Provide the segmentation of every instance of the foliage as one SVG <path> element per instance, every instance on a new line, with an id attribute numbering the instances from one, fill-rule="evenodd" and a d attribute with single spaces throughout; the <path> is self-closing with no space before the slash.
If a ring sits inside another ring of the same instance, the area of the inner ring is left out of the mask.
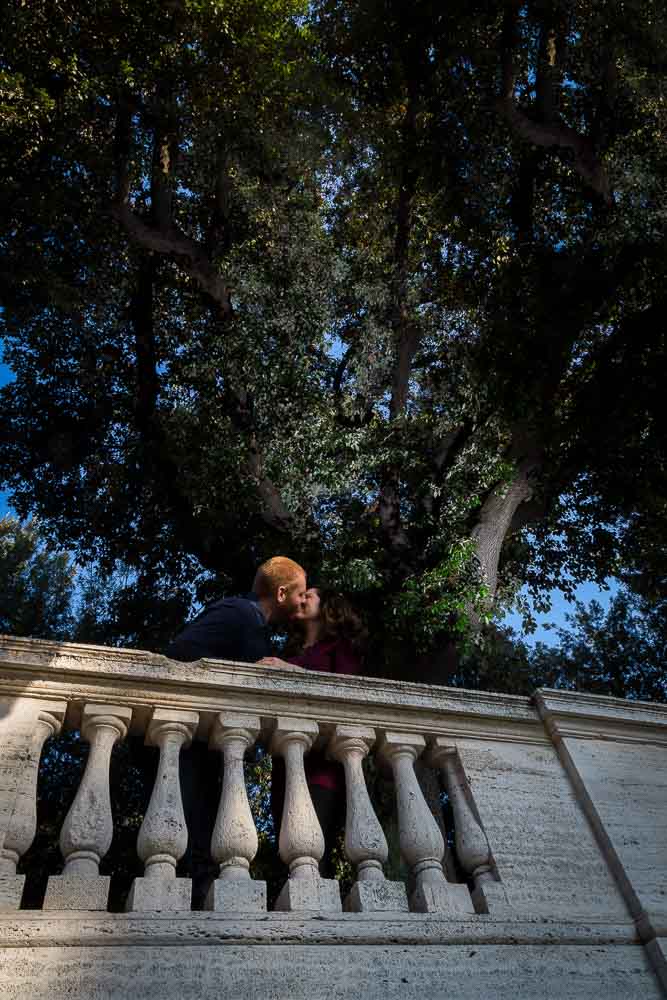
<path id="1" fill-rule="evenodd" d="M 46 539 L 35 522 L 21 523 L 15 518 L 6 516 L 0 520 L 0 633 L 56 639 L 64 638 L 69 634 L 72 622 L 70 610 L 73 589 L 74 569 L 67 554 L 57 551 L 54 545 Z"/>
<path id="2" fill-rule="evenodd" d="M 411 634 L 417 652 L 426 652 L 432 647 L 434 639 L 442 632 L 443 622 L 448 622 L 452 632 L 465 634 L 469 623 L 468 614 L 471 606 L 483 606 L 486 589 L 474 571 L 474 554 L 472 541 L 466 540 L 453 547 L 441 564 L 417 576 L 407 577 L 393 603 L 389 604 L 385 613 L 388 628 L 397 635 Z M 467 585 L 462 582 L 461 576 L 467 576 Z"/>
<path id="3" fill-rule="evenodd" d="M 667 675 L 665 671 L 665 651 L 667 647 L 667 607 L 664 601 L 657 603 L 645 599 L 626 588 L 622 588 L 612 598 L 606 611 L 597 600 L 587 605 L 575 601 L 573 613 L 565 615 L 566 624 L 556 629 L 557 640 L 549 645 L 539 642 L 532 646 L 520 639 L 508 628 L 490 627 L 479 645 L 461 657 L 451 683 L 471 689 L 496 690 L 529 696 L 539 687 L 564 689 L 646 701 L 667 701 Z"/>
<path id="4" fill-rule="evenodd" d="M 596 600 L 587 607 L 578 602 L 573 614 L 567 616 L 567 626 L 558 629 L 558 644 L 551 648 L 538 644 L 531 657 L 532 666 L 545 686 L 572 689 L 646 701 L 667 701 L 667 674 L 665 670 L 665 652 L 667 648 L 667 608 L 664 601 L 659 605 L 650 604 L 626 590 L 621 590 L 612 600 L 606 612 Z"/>
<path id="5" fill-rule="evenodd" d="M 665 365 L 664 77 L 665 14 L 653 0 L 632 0 L 615 10 L 598 3 L 416 3 L 178 0 L 165 8 L 131 0 L 62 4 L 10 4 L 2 61 L 0 115 L 4 270 L 0 276 L 6 356 L 17 378 L 1 391 L 0 474 L 21 517 L 36 513 L 59 544 L 110 582 L 114 640 L 158 649 L 195 602 L 246 588 L 258 560 L 281 550 L 352 592 L 372 625 L 373 669 L 451 680 L 469 636 L 525 582 L 535 591 L 623 573 L 639 593 L 665 595 L 665 432 L 660 373 Z"/>

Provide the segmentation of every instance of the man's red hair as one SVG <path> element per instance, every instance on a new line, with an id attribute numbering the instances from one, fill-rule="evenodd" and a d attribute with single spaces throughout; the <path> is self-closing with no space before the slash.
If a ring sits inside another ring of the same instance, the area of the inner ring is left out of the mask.
<path id="1" fill-rule="evenodd" d="M 277 556 L 269 559 L 258 568 L 253 584 L 253 592 L 260 598 L 273 598 L 279 587 L 284 586 L 290 589 L 296 583 L 301 575 L 305 576 L 305 572 L 299 564 L 287 557 Z"/>

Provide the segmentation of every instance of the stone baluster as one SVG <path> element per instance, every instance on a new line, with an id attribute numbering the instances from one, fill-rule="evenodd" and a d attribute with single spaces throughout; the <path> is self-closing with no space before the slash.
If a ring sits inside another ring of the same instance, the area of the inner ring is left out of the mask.
<path id="1" fill-rule="evenodd" d="M 110 802 L 109 771 L 111 752 L 116 741 L 125 737 L 132 713 L 131 708 L 113 705 L 89 704 L 83 708 L 81 732 L 82 738 L 90 742 L 90 750 L 83 777 L 62 828 L 60 838 L 61 851 L 65 859 L 63 875 L 49 878 L 43 909 L 106 910 L 110 876 L 99 876 L 99 864 L 111 845 L 113 833 L 113 821 Z"/>
<path id="2" fill-rule="evenodd" d="M 179 774 L 179 761 L 181 748 L 190 744 L 198 722 L 198 713 L 171 709 L 154 709 L 145 742 L 160 749 L 158 769 L 149 804 L 139 834 L 137 845 L 138 853 L 145 865 L 144 876 L 134 880 L 126 905 L 127 911 L 189 911 L 191 906 L 191 878 L 176 878 L 176 865 L 187 849 L 188 835 L 183 807 Z"/>
<path id="3" fill-rule="evenodd" d="M 0 851 L 0 913 L 19 909 L 26 876 L 16 874 L 18 861 L 33 843 L 37 822 L 37 786 L 40 758 L 45 741 L 60 731 L 66 709 L 66 702 L 30 702 L 26 699 L 28 710 L 37 709 L 37 715 L 31 719 L 33 729 L 31 737 L 17 773 L 15 796 Z"/>
<path id="4" fill-rule="evenodd" d="M 258 849 L 258 838 L 247 795 L 243 764 L 245 752 L 254 742 L 259 731 L 260 721 L 258 717 L 229 714 L 220 714 L 215 721 L 209 745 L 223 753 L 223 784 L 217 816 L 211 842 L 211 855 L 220 867 L 220 874 L 211 886 L 204 908 L 216 911 L 261 912 L 266 910 L 266 882 L 250 879 L 249 866 Z"/>
<path id="5" fill-rule="evenodd" d="M 363 772 L 362 762 L 375 741 L 375 732 L 372 728 L 357 726 L 337 725 L 327 753 L 342 764 L 345 772 L 346 795 L 345 851 L 347 858 L 357 867 L 357 879 L 344 902 L 344 910 L 356 912 L 383 911 L 408 911 L 408 904 L 405 886 L 400 882 L 391 882 L 386 879 L 382 867 L 388 856 L 387 842 L 370 800 Z"/>
<path id="6" fill-rule="evenodd" d="M 415 887 L 410 899 L 410 909 L 419 912 L 442 912 L 458 915 L 474 912 L 467 886 L 447 882 L 443 870 L 444 841 L 437 823 L 422 793 L 414 768 L 414 762 L 425 747 L 425 739 L 419 735 L 388 732 L 383 737 L 379 755 L 389 763 L 393 772 L 397 801 L 400 849 L 404 860 L 410 867 Z"/>
<path id="7" fill-rule="evenodd" d="M 472 880 L 474 886 L 471 895 L 477 912 L 488 913 L 490 904 L 492 909 L 507 903 L 504 889 L 494 876 L 492 855 L 487 837 L 472 808 L 472 798 L 466 778 L 458 759 L 456 748 L 446 738 L 437 738 L 431 745 L 428 762 L 442 770 L 446 789 L 451 802 L 454 818 L 455 844 L 457 859 L 462 868 Z"/>
<path id="8" fill-rule="evenodd" d="M 280 755 L 285 759 L 286 783 L 279 843 L 280 857 L 290 868 L 289 876 L 276 903 L 276 910 L 308 910 L 340 912 L 342 908 L 339 888 L 336 880 L 324 879 L 319 874 L 319 863 L 324 853 L 324 839 L 312 802 L 306 781 L 304 767 L 304 754 L 312 745 L 319 732 L 317 722 L 280 717 L 276 722 L 271 744 L 271 753 Z"/>

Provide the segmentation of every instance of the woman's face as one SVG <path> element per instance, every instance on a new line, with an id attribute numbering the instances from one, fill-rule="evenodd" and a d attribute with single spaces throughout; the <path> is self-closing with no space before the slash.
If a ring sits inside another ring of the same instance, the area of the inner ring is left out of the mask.
<path id="1" fill-rule="evenodd" d="M 300 616 L 301 621 L 313 621 L 319 619 L 320 613 L 320 597 L 318 589 L 313 587 L 308 589 L 305 594 L 305 602 L 302 614 Z"/>

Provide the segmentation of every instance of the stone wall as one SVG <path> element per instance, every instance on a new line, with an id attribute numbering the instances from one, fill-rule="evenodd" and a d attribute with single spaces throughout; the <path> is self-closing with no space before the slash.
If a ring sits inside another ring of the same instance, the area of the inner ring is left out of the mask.
<path id="1" fill-rule="evenodd" d="M 379 680 L 310 674 L 211 661 L 180 665 L 149 653 L 0 638 L 0 997 L 45 998 L 123 997 L 137 992 L 148 1000 L 174 998 L 424 997 L 536 997 L 641 1000 L 667 995 L 667 794 L 667 709 L 559 691 L 540 691 L 531 699 Z M 51 877 L 43 911 L 21 909 L 22 878 L 15 865 L 34 837 L 37 765 L 43 741 L 61 726 L 80 728 L 94 750 L 63 831 L 64 873 Z M 111 748 L 130 728 L 162 748 L 161 771 L 138 845 L 147 871 L 137 882 L 126 914 L 105 913 L 108 882 L 98 871 L 112 834 L 108 798 L 108 762 Z M 226 761 L 215 852 L 222 869 L 206 911 L 191 912 L 188 880 L 175 877 L 174 866 L 187 838 L 178 787 L 178 753 L 191 739 L 206 740 Z M 257 844 L 244 802 L 240 761 L 256 737 L 286 758 L 291 793 L 280 850 L 293 871 L 281 894 L 282 911 L 267 911 L 264 894 L 246 870 Z M 357 884 L 343 908 L 336 883 L 324 885 L 318 874 L 318 829 L 302 774 L 302 755 L 315 744 L 346 763 L 348 806 L 346 849 L 357 865 Z M 369 751 L 395 776 L 402 853 L 411 870 L 411 895 L 381 874 L 387 846 L 365 791 L 360 762 Z M 414 763 L 419 757 L 439 770 L 454 808 L 457 862 L 467 881 L 452 882 L 451 869 L 442 869 L 443 839 L 415 780 Z"/>

